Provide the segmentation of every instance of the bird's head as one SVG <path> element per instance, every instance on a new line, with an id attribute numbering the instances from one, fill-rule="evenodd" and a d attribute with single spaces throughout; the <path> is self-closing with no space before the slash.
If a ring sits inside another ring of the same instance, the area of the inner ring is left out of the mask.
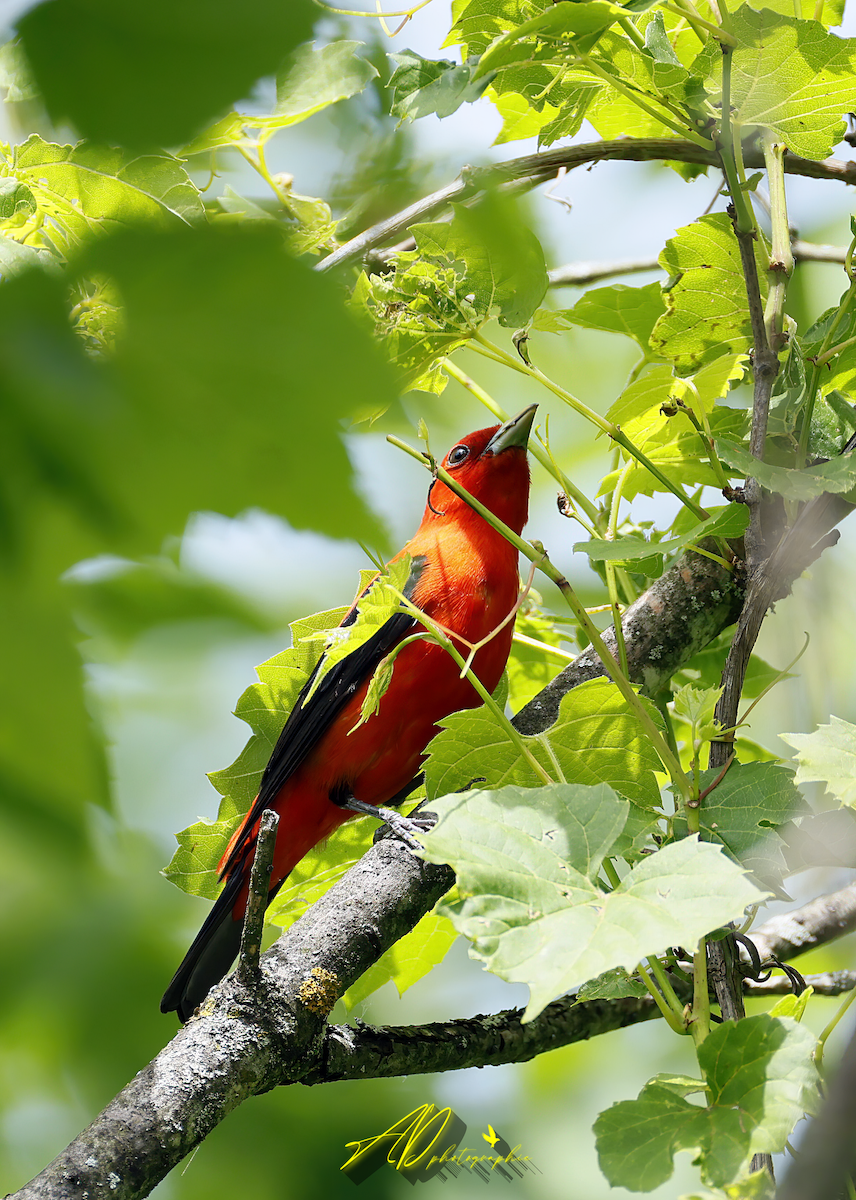
<path id="1" fill-rule="evenodd" d="M 530 476 L 527 454 L 528 439 L 537 406 L 533 404 L 503 424 L 474 431 L 455 444 L 445 457 L 441 464 L 459 484 L 519 534 L 527 521 Z M 440 519 L 479 519 L 472 509 L 438 478 L 430 487 L 425 519 L 429 520 L 431 514 Z"/>

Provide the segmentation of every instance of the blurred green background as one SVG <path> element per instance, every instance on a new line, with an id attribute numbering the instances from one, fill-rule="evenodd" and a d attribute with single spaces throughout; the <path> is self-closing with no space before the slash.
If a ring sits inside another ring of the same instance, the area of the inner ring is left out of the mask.
<path id="1" fill-rule="evenodd" d="M 290 312 L 279 287 L 290 268 L 239 255 L 219 294 L 216 270 L 194 291 L 195 262 L 187 262 L 188 294 L 175 290 L 184 245 L 177 233 L 160 276 L 144 238 L 115 252 L 152 320 L 136 324 L 116 379 L 92 372 L 50 324 L 52 297 L 21 285 L 3 307 L 1 400 L 20 442 L 6 442 L 3 522 L 13 534 L 3 574 L 5 692 L 6 760 L 0 791 L 0 1189 L 11 1192 L 44 1166 L 168 1040 L 176 1025 L 158 1012 L 159 997 L 208 907 L 171 887 L 158 873 L 174 850 L 173 833 L 200 816 L 214 819 L 217 797 L 204 776 L 235 758 L 247 729 L 229 713 L 257 664 L 287 644 L 290 619 L 349 601 L 365 558 L 353 536 L 394 549 L 416 528 L 425 500 L 425 473 L 384 442 L 388 431 L 415 440 L 416 421 L 426 419 L 437 451 L 491 418 L 454 382 L 441 397 L 413 393 L 397 404 L 382 363 L 335 321 L 334 285 L 317 291 L 318 311 Z M 521 1064 L 418 1078 L 283 1089 L 243 1104 L 154 1194 L 165 1200 L 244 1194 L 262 1199 L 347 1195 L 355 1185 L 339 1174 L 347 1142 L 377 1134 L 422 1102 L 451 1105 L 468 1125 L 467 1145 L 480 1148 L 488 1123 L 538 1167 L 521 1181 L 489 1183 L 528 1200 L 565 1192 L 585 1200 L 616 1196 L 598 1173 L 590 1124 L 604 1106 L 635 1095 L 652 1073 L 691 1070 L 691 1051 L 657 1022 Z M 462 165 L 533 152 L 530 142 L 491 147 L 501 122 L 487 101 L 402 128 L 386 115 L 381 85 L 277 135 L 268 148 L 271 169 L 292 174 L 296 192 L 329 198 L 351 233 L 455 177 Z M 758 650 L 780 668 L 812 634 L 798 677 L 780 685 L 753 716 L 752 737 L 787 757 L 777 731 L 810 729 L 831 714 L 856 721 L 850 664 L 840 648 L 852 624 L 856 526 L 844 525 L 841 543 L 805 576 L 768 622 Z M 705 209 L 717 181 L 703 178 L 689 185 L 658 166 L 603 164 L 559 181 L 570 210 L 539 190 L 528 205 L 551 267 L 573 260 L 655 256 L 670 233 Z M 526 993 L 483 972 L 459 941 L 443 965 L 399 999 L 391 984 L 349 1014 L 375 1024 L 439 1020 L 520 1005 Z M 563 468 L 591 495 L 607 466 L 608 449 L 550 395 L 463 350 L 457 360 L 510 412 L 537 400 Z M 536 334 L 539 365 L 603 412 L 623 387 L 635 354 L 619 336 L 575 330 L 559 336 Z M 385 53 L 408 46 L 435 57 L 450 20 L 446 0 L 436 0 L 391 42 L 369 21 L 320 20 L 316 37 L 358 37 L 383 73 Z M 535 467 L 530 529 L 593 604 L 603 601 L 597 579 L 569 551 L 579 533 L 556 513 L 554 485 Z M 793 179 L 790 211 L 802 238 L 840 244 L 848 238 L 849 200 L 842 187 Z M 110 420 L 128 419 L 114 394 L 160 401 L 126 426 L 123 452 L 111 461 L 103 497 L 83 494 L 84 467 Z M 59 143 L 71 139 L 60 89 L 48 116 L 39 98 L 9 94 L 3 140 L 17 143 L 33 130 Z M 840 267 L 813 264 L 802 267 L 789 306 L 801 325 L 839 297 Z M 93 405 L 92 431 L 72 446 L 50 398 L 52 370 L 64 371 Z M 264 199 L 261 181 L 236 157 L 221 161 L 221 175 L 242 195 Z M 849 881 L 847 873 L 811 871 L 791 882 L 798 901 Z M 852 946 L 842 943 L 802 961 L 805 971 L 850 966 Z M 206 381 L 226 371 L 234 382 L 232 405 L 206 409 Z M 71 711 L 67 700 L 79 653 L 86 668 L 86 711 Z M 674 1179 L 653 1195 L 674 1197 L 694 1186 L 694 1172 L 683 1154 Z M 382 1197 L 409 1186 L 385 1168 L 361 1186 Z M 376 424 L 345 428 L 350 415 L 372 403 L 393 405 Z M 192 321 L 209 321 L 206 355 L 184 354 Z M 431 1187 L 455 1198 L 488 1185 L 463 1175 Z M 40 474 L 27 474 L 9 446 L 41 445 Z M 639 498 L 636 519 L 665 519 L 669 502 Z M 837 1001 L 817 1000 L 809 1008 L 809 1023 L 820 1030 Z M 276 29 L 286 41 L 307 37 L 306 15 Z M 86 746 L 107 746 L 109 785 Z M 256 78 L 236 69 L 227 104 Z M 273 86 L 263 79 L 252 101 L 263 106 Z M 581 293 L 565 288 L 553 300 L 565 308 Z M 77 510 L 102 521 L 96 537 Z M 251 49 L 264 37 L 248 23 Z M 70 599 L 76 627 L 61 617 Z M 82 473 L 58 474 L 73 459 Z"/>

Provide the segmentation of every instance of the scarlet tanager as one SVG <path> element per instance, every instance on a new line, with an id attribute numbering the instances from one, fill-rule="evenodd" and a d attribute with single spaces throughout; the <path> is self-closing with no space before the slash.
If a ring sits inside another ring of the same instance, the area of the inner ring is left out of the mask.
<path id="1" fill-rule="evenodd" d="M 323 656 L 290 712 L 262 777 L 259 793 L 222 857 L 218 871 L 226 884 L 160 1002 L 162 1012 L 174 1011 L 185 1022 L 215 984 L 226 974 L 238 953 L 260 815 L 270 807 L 280 816 L 268 897 L 270 902 L 298 861 L 354 814 L 345 806 L 354 800 L 375 806 L 401 803 L 422 765 L 425 747 L 438 730 L 437 722 L 452 712 L 478 706 L 481 698 L 448 653 L 438 643 L 422 638 L 406 646 L 395 659 L 392 678 L 376 713 L 359 725 L 362 703 L 375 669 L 397 644 L 419 628 L 417 620 L 402 607 L 359 647 L 333 665 L 310 696 Z M 473 645 L 495 630 L 512 611 L 519 592 L 517 550 L 440 479 L 434 479 L 420 528 L 396 557 L 409 553 L 413 565 L 404 593 L 426 615 Z M 528 515 L 529 472 L 526 448 L 536 406 L 531 406 L 503 425 L 474 431 L 454 446 L 441 464 L 462 486 L 519 535 Z M 487 691 L 495 690 L 512 647 L 513 621 L 509 621 L 474 655 L 473 670 Z M 355 623 L 360 595 L 341 626 Z M 466 657 L 469 647 L 458 641 L 457 648 Z"/>

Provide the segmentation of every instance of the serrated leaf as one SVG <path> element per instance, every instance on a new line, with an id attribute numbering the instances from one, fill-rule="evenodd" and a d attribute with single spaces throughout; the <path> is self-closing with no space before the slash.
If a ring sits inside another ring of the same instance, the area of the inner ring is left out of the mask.
<path id="1" fill-rule="evenodd" d="M 165 153 L 135 155 L 117 149 L 81 142 L 73 146 L 48 143 L 35 134 L 13 149 L 11 160 L 0 167 L 25 181 L 47 224 L 46 232 L 61 253 L 66 254 L 99 233 L 112 233 L 124 227 L 144 224 L 164 228 L 180 223 L 187 224 L 205 216 L 201 200 L 181 161 Z"/>
<path id="2" fill-rule="evenodd" d="M 651 461 L 674 482 L 688 485 L 721 487 L 720 479 L 704 452 L 699 436 L 683 417 L 683 430 L 673 423 L 678 418 L 673 418 L 672 427 L 654 425 L 640 447 Z M 720 405 L 714 409 L 707 420 L 713 437 L 724 434 L 741 436 L 746 426 L 747 416 L 744 411 Z M 628 501 L 638 494 L 652 495 L 656 492 L 666 490 L 653 474 L 640 464 L 634 464 L 623 478 L 622 494 Z M 605 476 L 598 491 L 599 496 L 614 490 L 623 466 Z M 737 475 L 739 471 L 726 469 L 726 474 Z"/>
<path id="3" fill-rule="evenodd" d="M 856 726 L 833 715 L 828 725 L 820 725 L 812 734 L 784 733 L 779 735 L 784 741 L 796 749 L 798 766 L 795 779 L 799 783 L 819 781 L 844 805 L 856 807 Z"/>
<path id="4" fill-rule="evenodd" d="M 651 336 L 651 345 L 656 352 L 674 362 L 677 371 L 684 376 L 727 354 L 746 354 L 752 346 L 752 334 L 748 316 L 745 286 L 738 247 L 728 215 L 721 213 L 707 214 L 691 225 L 683 227 L 667 242 L 658 262 L 672 278 L 663 291 L 667 311 L 658 321 Z M 766 297 L 767 256 L 762 237 L 754 243 L 762 297 Z"/>
<path id="5" fill-rule="evenodd" d="M 562 697 L 557 720 L 545 734 L 523 740 L 550 776 L 555 770 L 552 754 L 568 782 L 590 785 L 605 783 L 644 809 L 656 808 L 661 800 L 654 773 L 661 767 L 645 732 L 612 682 L 597 678 L 583 683 Z M 470 785 L 473 779 L 484 778 L 491 788 L 513 783 L 531 787 L 542 782 L 494 715 L 485 707 L 452 715 L 440 722 L 444 730 L 429 743 L 425 767 L 427 795 L 431 799 Z M 642 700 L 654 720 L 660 720 L 656 710 L 646 699 Z M 543 742 L 548 737 L 552 756 Z"/>
<path id="6" fill-rule="evenodd" d="M 686 417 L 667 417 L 659 411 L 663 405 L 673 405 L 678 398 L 698 417 L 700 408 L 708 415 L 714 410 L 716 403 L 728 393 L 732 384 L 743 378 L 747 356 L 730 354 L 713 360 L 689 377 L 675 376 L 671 367 L 665 364 L 654 364 L 642 375 L 627 387 L 607 412 L 608 418 L 621 425 L 628 437 L 638 444 L 644 439 L 657 436 L 658 430 L 664 430 L 669 423 L 686 431 Z"/>
<path id="7" fill-rule="evenodd" d="M 737 861 L 767 886 L 780 890 L 782 876 L 786 871 L 782 842 L 776 831 L 782 825 L 805 812 L 806 804 L 795 784 L 794 776 L 786 766 L 772 762 L 735 763 L 731 766 L 717 787 L 703 799 L 699 816 L 701 829 L 706 839 L 721 846 Z M 702 772 L 698 778 L 701 792 L 714 782 L 720 771 L 713 769 Z M 685 819 L 679 815 L 675 820 L 675 829 L 678 836 L 686 829 Z"/>
<path id="8" fill-rule="evenodd" d="M 718 456 L 738 473 L 756 478 L 763 487 L 789 500 L 806 501 L 828 492 L 838 493 L 850 491 L 856 484 L 856 457 L 851 453 L 800 470 L 763 462 L 753 457 L 748 449 L 726 438 L 719 437 L 715 439 Z"/>
<path id="9" fill-rule="evenodd" d="M 277 96 L 274 112 L 263 120 L 263 128 L 269 129 L 291 126 L 336 103 L 361 92 L 379 73 L 370 61 L 356 52 L 363 43 L 356 41 L 340 40 L 317 49 L 314 43 L 300 46 L 290 55 L 277 74 Z M 246 123 L 252 125 L 262 124 L 256 117 L 246 117 Z"/>
<path id="10" fill-rule="evenodd" d="M 844 134 L 843 114 L 856 106 L 856 40 L 830 34 L 819 22 L 774 12 L 764 7 L 760 12 L 744 4 L 729 17 L 729 29 L 739 41 L 732 54 L 731 102 L 736 126 L 757 126 L 768 129 L 794 153 L 813 159 L 826 158 Z M 701 54 L 698 68 L 709 62 L 711 72 L 705 84 L 716 101 L 721 87 L 721 58 L 708 50 Z"/>
<path id="11" fill-rule="evenodd" d="M 473 942 L 471 953 L 502 978 L 530 986 L 530 1000 L 522 1020 L 530 1021 L 557 995 L 616 966 L 632 971 L 642 958 L 677 944 L 693 945 L 712 927 L 740 915 L 747 904 L 759 902 L 763 895 L 718 848 L 687 837 L 638 862 L 611 893 L 603 893 L 594 881 L 602 861 L 623 828 L 629 806 L 608 787 L 555 784 L 547 788 L 504 787 L 497 791 L 472 791 L 430 801 L 441 820 L 422 840 L 428 861 L 449 863 L 456 872 L 461 901 L 442 907 L 458 929 Z"/>
<path id="12" fill-rule="evenodd" d="M 646 355 L 650 354 L 649 339 L 657 320 L 663 315 L 665 309 L 660 285 L 656 282 L 640 287 L 630 287 L 623 284 L 589 290 L 571 309 L 563 310 L 557 314 L 573 324 L 586 328 L 622 333 L 636 341 Z"/>
<path id="13" fill-rule="evenodd" d="M 426 59 L 414 51 L 405 50 L 389 56 L 397 66 L 388 84 L 394 96 L 390 111 L 393 115 L 414 120 L 427 115 L 435 114 L 442 119 L 454 113 L 463 103 L 476 101 L 483 92 L 489 81 L 489 77 L 473 79 L 478 60 L 468 60 L 460 64 L 447 60 Z"/>
<path id="14" fill-rule="evenodd" d="M 536 237 L 498 196 L 490 194 L 472 208 L 453 205 L 455 216 L 451 223 L 438 222 L 412 226 L 411 231 L 422 254 L 460 268 L 463 290 L 474 297 L 471 302 L 477 313 L 487 316 L 497 310 L 500 324 L 510 328 L 525 325 L 545 296 L 547 285 L 547 273 L 542 249 Z"/>
<path id="15" fill-rule="evenodd" d="M 707 1084 L 710 1103 L 706 1108 L 689 1102 L 656 1080 L 648 1083 L 635 1101 L 621 1101 L 599 1116 L 595 1124 L 600 1165 L 611 1184 L 635 1191 L 649 1191 L 671 1178 L 677 1150 L 699 1151 L 703 1180 L 716 1187 L 726 1187 L 747 1167 L 751 1154 L 780 1152 L 796 1121 L 816 1104 L 817 1073 L 813 1062 L 814 1036 L 790 1018 L 762 1014 L 714 1027 L 698 1049 L 698 1058 Z"/>
<path id="16" fill-rule="evenodd" d="M 320 638 L 325 652 L 322 664 L 304 701 L 307 704 L 330 670 L 376 635 L 382 626 L 402 609 L 399 593 L 409 594 L 418 578 L 423 562 L 411 560 L 409 553 L 391 564 L 387 572 L 377 578 L 357 601 L 357 616 L 351 625 L 335 629 Z M 320 640 L 316 633 L 311 640 Z"/>

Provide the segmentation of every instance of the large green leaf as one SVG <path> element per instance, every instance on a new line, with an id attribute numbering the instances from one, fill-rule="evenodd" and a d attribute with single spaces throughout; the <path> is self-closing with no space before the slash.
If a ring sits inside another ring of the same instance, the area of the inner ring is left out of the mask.
<path id="1" fill-rule="evenodd" d="M 716 511 L 707 519 L 692 526 L 678 537 L 652 542 L 636 537 L 618 537 L 611 541 L 599 539 L 576 543 L 573 548 L 575 552 L 585 552 L 593 562 L 611 561 L 631 564 L 642 560 L 659 559 L 661 569 L 663 556 L 675 553 L 687 546 L 713 536 L 732 538 L 741 536 L 748 524 L 749 516 L 745 506 L 731 504 Z"/>
<path id="2" fill-rule="evenodd" d="M 99 474 L 138 526 L 158 539 L 182 530 L 188 512 L 206 508 L 232 515 L 254 505 L 281 513 L 296 527 L 312 527 L 340 537 L 349 533 L 375 541 L 381 532 L 353 487 L 353 473 L 340 438 L 343 420 L 361 410 L 376 411 L 394 402 L 395 388 L 379 353 L 344 310 L 335 284 L 287 256 L 277 231 L 258 221 L 235 228 L 204 228 L 161 235 L 140 232 L 96 244 L 81 265 L 86 274 L 108 275 L 123 302 L 123 325 L 108 376 L 123 392 L 100 436 L 105 460 Z"/>
<path id="3" fill-rule="evenodd" d="M 675 1152 L 682 1149 L 699 1153 L 704 1181 L 715 1187 L 725 1187 L 747 1167 L 751 1154 L 781 1152 L 794 1126 L 806 1111 L 813 1112 L 817 1101 L 817 1072 L 813 1062 L 814 1036 L 793 1019 L 760 1014 L 738 1022 L 727 1022 L 715 1027 L 698 1049 L 698 1059 L 705 1078 L 693 1088 L 692 1080 L 677 1089 L 661 1076 L 650 1080 L 635 1101 L 621 1101 L 600 1115 L 595 1124 L 600 1165 L 611 1184 L 635 1191 L 652 1191 L 672 1176 Z M 689 1103 L 683 1095 L 707 1087 L 708 1107 Z"/>
<path id="4" fill-rule="evenodd" d="M 589 680 L 568 692 L 562 699 L 557 720 L 545 734 L 524 739 L 526 745 L 552 778 L 559 769 L 570 783 L 592 785 L 604 782 L 642 808 L 655 808 L 660 802 L 654 772 L 662 768 L 645 732 L 613 683 L 603 679 Z M 539 782 L 538 775 L 499 722 L 486 707 L 452 715 L 440 722 L 444 730 L 429 743 L 425 768 L 427 793 L 430 799 L 470 786 L 473 780 L 484 779 L 489 787 L 497 788 L 513 783 L 531 787 Z M 644 700 L 655 720 L 660 720 L 655 709 Z"/>
<path id="5" fill-rule="evenodd" d="M 700 810 L 700 826 L 706 840 L 722 845 L 727 852 L 766 886 L 780 890 L 782 877 L 786 870 L 782 841 L 777 832 L 778 828 L 806 811 L 806 804 L 795 784 L 793 772 L 786 767 L 774 762 L 734 763 L 715 789 L 705 797 Z M 699 784 L 702 791 L 711 785 L 720 773 L 716 769 L 700 773 Z M 675 830 L 678 835 L 687 828 L 684 817 L 675 817 Z"/>
<path id="6" fill-rule="evenodd" d="M 85 136 L 100 142 L 138 147 L 180 146 L 223 111 L 250 92 L 255 81 L 276 71 L 290 51 L 310 34 L 313 10 L 308 0 L 290 0 L 286 6 L 276 0 L 243 0 L 239 15 L 230 0 L 149 0 L 144 4 L 125 4 L 107 0 L 46 0 L 20 18 L 18 25 L 32 72 L 54 119 L 70 121 Z"/>
<path id="7" fill-rule="evenodd" d="M 529 985 L 530 999 L 523 1020 L 531 1020 L 557 995 L 616 966 L 632 971 L 641 959 L 673 945 L 693 946 L 711 928 L 740 915 L 747 904 L 759 902 L 764 896 L 718 848 L 689 837 L 641 860 L 610 893 L 596 883 L 601 864 L 623 830 L 630 806 L 605 785 L 556 784 L 545 788 L 504 787 L 496 791 L 474 791 L 433 799 L 430 806 L 441 817 L 437 825 L 423 840 L 428 861 L 449 863 L 456 872 L 461 900 L 441 908 L 473 943 L 472 953 L 503 979 Z"/>
<path id="8" fill-rule="evenodd" d="M 462 103 L 475 101 L 482 94 L 488 81 L 486 77 L 477 80 L 473 79 L 475 64 L 468 62 L 457 64 L 448 60 L 429 60 L 409 49 L 390 56 L 397 66 L 388 84 L 395 94 L 390 111 L 396 116 L 414 119 L 427 115 L 435 114 L 441 118 L 447 117 L 457 110 Z"/>
<path id="9" fill-rule="evenodd" d="M 35 134 L 12 148 L 11 155 L 0 163 L 1 183 L 24 188 L 32 204 L 32 220 L 22 227 L 19 203 L 14 212 L 3 211 L 0 223 L 13 238 L 19 228 L 38 244 L 55 250 L 65 257 L 90 241 L 93 236 L 143 224 L 166 229 L 204 217 L 202 202 L 181 161 L 164 153 L 135 154 L 82 141 L 75 146 L 50 143 Z"/>
<path id="10" fill-rule="evenodd" d="M 520 215 L 495 194 L 488 194 L 475 207 L 455 206 L 455 217 L 452 223 L 438 222 L 413 226 L 411 230 L 421 253 L 427 257 L 462 269 L 462 283 L 473 298 L 471 302 L 477 313 L 487 316 L 497 310 L 500 324 L 512 327 L 525 324 L 543 299 L 548 284 L 543 251 L 536 237 L 522 222 Z"/>
<path id="11" fill-rule="evenodd" d="M 561 315 L 574 324 L 582 327 L 621 333 L 635 340 L 646 355 L 650 354 L 649 341 L 654 325 L 665 310 L 660 285 L 655 282 L 642 287 L 633 287 L 618 285 L 589 290 L 571 309 L 561 311 Z"/>
<path id="12" fill-rule="evenodd" d="M 818 21 L 801 19 L 763 7 L 760 12 L 744 4 L 729 17 L 729 30 L 739 41 L 732 54 L 731 105 L 736 126 L 754 125 L 769 129 L 795 153 L 815 160 L 827 157 L 844 133 L 843 114 L 856 106 L 856 39 L 839 37 L 828 32 Z M 718 99 L 721 82 L 721 55 L 718 48 L 704 51 L 696 68 L 709 64 L 708 90 Z"/>

